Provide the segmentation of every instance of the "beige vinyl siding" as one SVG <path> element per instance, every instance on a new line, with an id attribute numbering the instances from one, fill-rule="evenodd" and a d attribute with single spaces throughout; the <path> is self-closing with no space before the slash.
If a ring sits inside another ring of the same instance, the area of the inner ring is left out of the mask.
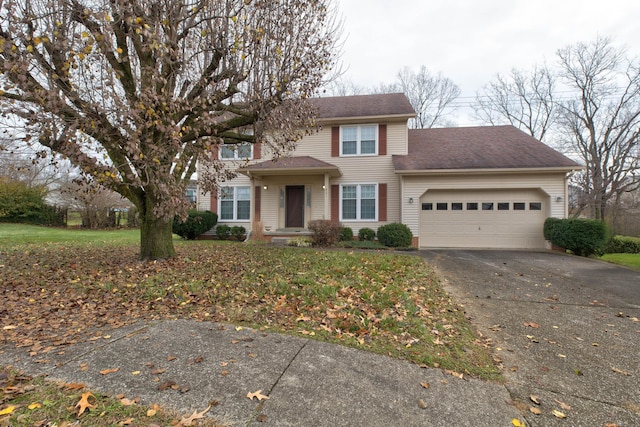
<path id="1" fill-rule="evenodd" d="M 470 174 L 430 176 L 405 176 L 403 181 L 404 191 L 404 200 L 402 200 L 402 222 L 409 226 L 415 236 L 420 236 L 420 217 L 421 209 L 420 200 L 428 190 L 473 190 L 530 189 L 538 190 L 545 200 L 546 208 L 545 214 L 553 217 L 564 218 L 566 214 L 567 186 L 564 173 L 515 173 L 489 174 Z M 556 197 L 561 197 L 562 201 L 556 201 Z M 413 204 L 409 203 L 409 198 L 413 198 Z"/>

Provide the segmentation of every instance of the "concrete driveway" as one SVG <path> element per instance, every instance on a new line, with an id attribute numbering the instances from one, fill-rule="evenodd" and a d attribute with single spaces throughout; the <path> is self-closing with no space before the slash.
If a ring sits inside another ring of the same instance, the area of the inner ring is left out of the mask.
<path id="1" fill-rule="evenodd" d="M 506 384 L 514 402 L 531 426 L 640 426 L 640 273 L 598 261 L 552 252 L 481 250 L 427 250 L 419 252 L 439 275 L 447 289 L 464 308 L 471 322 L 491 343 L 496 358 L 503 367 Z"/>

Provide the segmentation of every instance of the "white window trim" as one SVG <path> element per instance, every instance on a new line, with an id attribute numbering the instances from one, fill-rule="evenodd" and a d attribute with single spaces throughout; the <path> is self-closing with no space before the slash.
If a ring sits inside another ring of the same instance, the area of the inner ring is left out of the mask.
<path id="1" fill-rule="evenodd" d="M 239 143 L 237 144 L 221 144 L 218 153 L 219 160 L 230 161 L 253 160 L 253 152 L 254 144 L 248 143 Z M 237 146 L 247 144 L 248 144 L 250 149 L 250 154 L 248 158 L 240 157 L 238 155 L 238 151 Z M 234 147 L 233 151 L 234 155 L 233 158 L 229 157 L 223 157 L 222 155 L 224 147 Z"/>
<path id="2" fill-rule="evenodd" d="M 340 184 L 339 189 L 339 217 L 341 222 L 377 222 L 379 217 L 379 183 L 366 182 L 364 183 L 348 183 Z M 361 219 L 361 187 L 366 185 L 371 185 L 375 186 L 375 218 L 371 219 Z M 343 216 L 343 186 L 356 186 L 356 219 L 345 219 Z"/>
<path id="3" fill-rule="evenodd" d="M 379 151 L 379 124 L 361 124 L 359 125 L 345 125 L 340 127 L 340 157 L 358 157 L 377 156 Z M 375 127 L 375 153 L 369 153 L 361 154 L 361 127 Z M 357 128 L 356 145 L 356 154 L 344 154 L 343 147 L 343 130 L 346 128 Z"/>
<path id="4" fill-rule="evenodd" d="M 221 186 L 218 197 L 218 214 L 219 222 L 242 222 L 249 223 L 251 220 L 251 206 L 252 202 L 251 197 L 251 193 L 249 199 L 249 218 L 245 219 L 238 219 L 238 188 L 248 188 L 250 193 L 252 188 L 249 186 L 238 185 L 240 186 Z M 222 189 L 228 187 L 233 189 L 233 219 L 222 219 Z"/>

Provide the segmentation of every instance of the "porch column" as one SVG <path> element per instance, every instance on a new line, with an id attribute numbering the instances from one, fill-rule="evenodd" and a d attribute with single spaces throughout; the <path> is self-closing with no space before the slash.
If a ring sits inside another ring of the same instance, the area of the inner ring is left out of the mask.
<path id="1" fill-rule="evenodd" d="M 325 173 L 324 176 L 323 192 L 324 194 L 324 206 L 323 219 L 330 219 L 331 215 L 330 212 L 330 200 L 331 202 L 330 193 L 330 183 L 329 174 Z"/>

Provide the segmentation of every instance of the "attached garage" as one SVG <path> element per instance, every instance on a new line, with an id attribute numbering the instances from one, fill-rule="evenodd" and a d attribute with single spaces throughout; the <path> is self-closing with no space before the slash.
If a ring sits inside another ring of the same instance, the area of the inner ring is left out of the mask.
<path id="1" fill-rule="evenodd" d="M 395 172 L 400 177 L 402 193 L 401 216 L 403 223 L 409 226 L 413 233 L 416 246 L 424 248 L 503 248 L 542 249 L 550 246 L 543 236 L 544 220 L 549 217 L 566 218 L 568 196 L 567 179 L 573 171 L 580 170 L 582 166 L 530 136 L 512 126 L 408 130 L 408 155 L 393 155 Z"/>
<path id="2" fill-rule="evenodd" d="M 548 215 L 549 196 L 537 189 L 488 189 L 484 190 L 428 190 L 420 200 L 420 246 L 428 248 L 440 247 L 461 248 L 475 247 L 480 248 L 545 248 L 545 240 L 542 232 L 544 220 Z"/>

